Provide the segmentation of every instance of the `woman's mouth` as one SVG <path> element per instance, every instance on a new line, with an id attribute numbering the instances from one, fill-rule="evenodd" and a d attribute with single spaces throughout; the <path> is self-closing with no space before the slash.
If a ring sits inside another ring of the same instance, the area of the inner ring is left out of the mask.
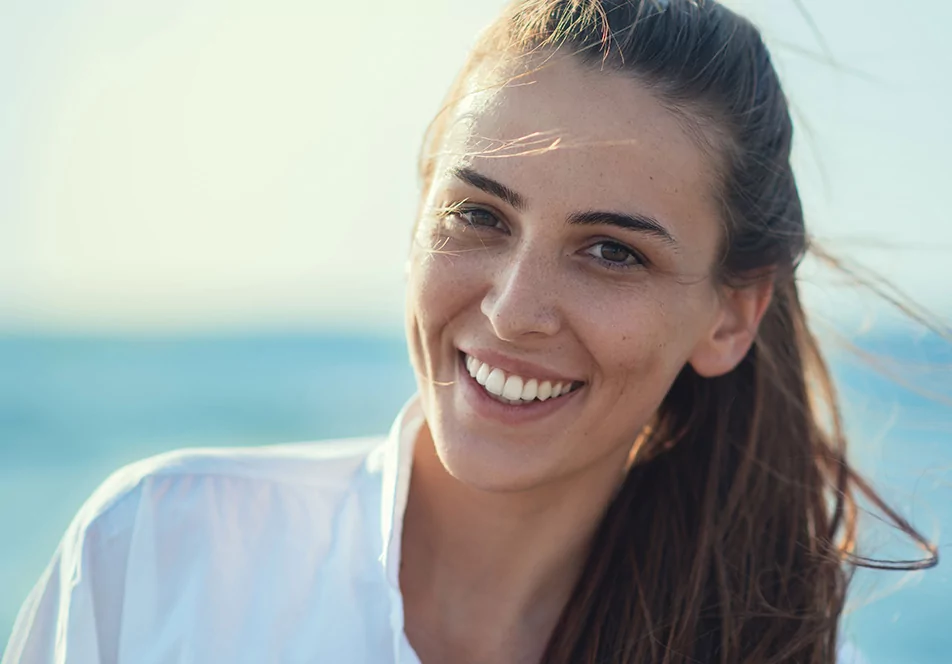
<path id="1" fill-rule="evenodd" d="M 482 388 L 489 397 L 508 405 L 528 405 L 562 397 L 580 388 L 584 383 L 580 381 L 551 381 L 508 373 L 464 353 L 460 353 L 467 372 Z"/>

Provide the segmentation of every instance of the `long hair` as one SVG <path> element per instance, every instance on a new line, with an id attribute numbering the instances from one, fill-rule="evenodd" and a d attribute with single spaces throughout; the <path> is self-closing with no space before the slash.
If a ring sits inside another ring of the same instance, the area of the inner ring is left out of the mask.
<path id="1" fill-rule="evenodd" d="M 935 549 L 881 501 L 846 463 L 846 443 L 830 375 L 805 316 L 794 275 L 809 243 L 790 159 L 793 129 L 786 98 L 757 28 L 723 6 L 708 0 L 516 0 L 482 36 L 450 93 L 450 107 L 474 82 L 476 69 L 563 52 L 592 69 L 625 75 L 648 87 L 710 151 L 716 163 L 724 233 L 717 277 L 723 284 L 738 287 L 762 278 L 773 281 L 773 296 L 750 351 L 734 370 L 717 378 L 704 378 L 685 366 L 642 437 L 646 449 L 660 450 L 649 459 L 633 465 L 599 525 L 579 580 L 553 632 L 542 660 L 546 664 L 685 663 L 832 664 L 836 658 L 838 624 L 852 567 L 870 562 L 855 555 L 857 491 L 870 499 L 933 556 L 924 564 L 935 564 Z M 445 111 L 433 121 L 419 163 L 425 186 L 430 181 L 446 121 Z"/>

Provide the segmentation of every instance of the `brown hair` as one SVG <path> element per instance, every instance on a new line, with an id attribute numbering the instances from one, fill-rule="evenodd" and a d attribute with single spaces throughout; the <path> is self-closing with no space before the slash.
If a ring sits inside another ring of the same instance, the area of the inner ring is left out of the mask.
<path id="1" fill-rule="evenodd" d="M 790 159 L 793 129 L 786 100 L 766 47 L 754 25 L 713 1 L 696 0 L 516 0 L 482 36 L 451 92 L 451 103 L 458 98 L 480 66 L 564 50 L 594 70 L 614 71 L 645 84 L 710 147 L 718 158 L 724 234 L 719 276 L 724 284 L 741 287 L 752 279 L 773 279 L 775 291 L 752 348 L 735 370 L 716 378 L 703 378 L 685 366 L 641 440 L 664 451 L 632 467 L 597 530 L 586 564 L 547 646 L 544 663 L 770 663 L 831 664 L 836 658 L 837 627 L 852 566 L 878 564 L 855 555 L 856 493 L 862 493 L 929 552 L 930 558 L 898 568 L 931 566 L 937 561 L 935 549 L 879 499 L 846 463 L 846 443 L 830 375 L 800 303 L 794 272 L 809 243 Z M 429 183 L 446 120 L 443 112 L 430 128 L 421 158 L 423 183 Z"/>

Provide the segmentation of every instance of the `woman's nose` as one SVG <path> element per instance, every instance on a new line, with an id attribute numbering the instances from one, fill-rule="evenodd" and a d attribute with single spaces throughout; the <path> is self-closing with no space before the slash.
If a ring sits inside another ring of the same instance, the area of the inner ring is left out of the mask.
<path id="1" fill-rule="evenodd" d="M 481 311 L 489 320 L 496 334 L 500 339 L 512 341 L 528 335 L 554 336 L 561 328 L 561 315 L 557 300 L 558 290 L 553 266 L 540 257 L 535 257 L 527 252 L 513 257 L 507 266 L 491 278 L 492 286 L 481 301 Z"/>

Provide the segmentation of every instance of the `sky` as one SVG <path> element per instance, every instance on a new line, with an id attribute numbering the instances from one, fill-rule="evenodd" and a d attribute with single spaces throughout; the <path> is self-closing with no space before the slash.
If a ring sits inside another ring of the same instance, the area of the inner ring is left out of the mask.
<path id="1" fill-rule="evenodd" d="M 498 0 L 365 0 L 354 2 L 203 0 L 0 0 L 0 326 L 0 333 L 186 333 L 240 330 L 310 330 L 331 327 L 400 329 L 405 265 L 417 196 L 415 160 L 421 136 L 476 35 L 503 4 Z M 863 262 L 939 313 L 952 317 L 952 216 L 948 200 L 952 176 L 952 50 L 943 45 L 952 19 L 952 3 L 930 0 L 914 4 L 871 0 L 739 0 L 728 3 L 761 26 L 796 114 L 795 164 L 811 230 L 834 252 Z M 801 272 L 809 301 L 835 318 L 864 318 L 867 304 L 810 263 Z"/>

